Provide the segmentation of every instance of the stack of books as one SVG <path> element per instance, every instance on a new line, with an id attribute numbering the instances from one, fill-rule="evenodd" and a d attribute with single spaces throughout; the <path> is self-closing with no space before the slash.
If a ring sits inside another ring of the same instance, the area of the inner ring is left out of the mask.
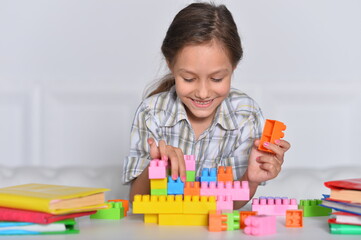
<path id="1" fill-rule="evenodd" d="M 330 181 L 324 183 L 326 187 L 330 188 L 330 195 L 324 195 L 324 198 L 322 200 L 322 206 L 334 209 L 335 210 L 332 214 L 328 220 L 329 225 L 331 233 L 336 234 L 361 234 L 361 178 L 356 179 L 346 179 L 342 180 Z"/>
<path id="2" fill-rule="evenodd" d="M 105 196 L 104 192 L 110 190 L 103 188 L 94 188 L 32 183 L 28 184 L 0 188 L 0 235 L 24 235 L 47 234 L 71 234 L 80 232 L 76 227 L 76 223 L 75 218 L 93 214 L 99 209 L 105 209 L 109 207 L 105 202 Z"/>

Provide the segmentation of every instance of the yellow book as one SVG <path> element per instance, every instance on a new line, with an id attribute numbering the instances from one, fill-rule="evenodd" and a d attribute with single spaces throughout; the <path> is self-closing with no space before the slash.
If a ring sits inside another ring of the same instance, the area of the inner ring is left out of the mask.
<path id="1" fill-rule="evenodd" d="M 82 212 L 108 208 L 108 204 L 105 203 L 105 199 L 104 192 L 110 189 L 98 188 L 80 187 L 32 183 L 31 184 L 27 184 L 8 187 L 0 188 L 0 206 L 5 207 L 29 210 L 51 213 L 52 214 L 63 214 L 77 212 Z"/>

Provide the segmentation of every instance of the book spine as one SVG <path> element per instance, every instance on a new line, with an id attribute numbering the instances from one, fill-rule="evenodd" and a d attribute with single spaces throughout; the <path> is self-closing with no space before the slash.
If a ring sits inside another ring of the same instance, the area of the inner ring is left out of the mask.
<path id="1" fill-rule="evenodd" d="M 0 206 L 5 207 L 19 209 L 30 210 L 49 213 L 50 210 L 49 207 L 50 200 L 48 199 L 39 198 L 27 196 L 22 196 L 7 194 L 0 194 Z"/>

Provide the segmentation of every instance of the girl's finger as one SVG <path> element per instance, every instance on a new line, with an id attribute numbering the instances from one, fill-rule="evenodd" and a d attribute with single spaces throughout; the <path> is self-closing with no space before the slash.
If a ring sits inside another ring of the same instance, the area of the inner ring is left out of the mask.
<path id="1" fill-rule="evenodd" d="M 164 140 L 160 140 L 158 146 L 159 144 L 159 150 L 161 159 L 165 161 L 169 160 L 168 159 L 167 146 Z"/>
<path id="2" fill-rule="evenodd" d="M 160 153 L 155 141 L 153 138 L 148 138 L 147 141 L 150 147 L 150 155 L 152 159 L 160 159 Z"/>
<path id="3" fill-rule="evenodd" d="M 291 146 L 289 142 L 281 139 L 279 140 L 275 140 L 275 144 L 282 148 L 283 149 L 285 150 L 283 151 L 287 151 L 289 150 Z"/>
<path id="4" fill-rule="evenodd" d="M 180 148 L 176 148 L 174 149 L 178 157 L 178 161 L 179 171 L 180 177 L 183 182 L 186 182 L 186 168 L 185 164 L 184 155 L 181 149 Z"/>
<path id="5" fill-rule="evenodd" d="M 167 148 L 168 158 L 170 162 L 171 166 L 171 176 L 173 180 L 176 180 L 178 177 L 179 166 L 178 163 L 178 156 L 175 151 L 173 146 L 167 145 L 166 148 Z"/>
<path id="6" fill-rule="evenodd" d="M 261 165 L 260 163 L 260 168 L 268 173 L 269 179 L 272 179 L 276 177 L 280 171 L 281 169 L 275 165 L 270 163 L 262 163 Z"/>

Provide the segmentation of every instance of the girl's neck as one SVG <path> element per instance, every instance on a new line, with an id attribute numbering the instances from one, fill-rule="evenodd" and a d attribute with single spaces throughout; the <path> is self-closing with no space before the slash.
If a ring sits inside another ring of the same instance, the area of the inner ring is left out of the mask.
<path id="1" fill-rule="evenodd" d="M 208 129 L 211 125 L 215 114 L 212 115 L 212 116 L 205 118 L 194 118 L 194 116 L 189 116 L 191 115 L 187 113 L 188 117 L 189 120 L 195 135 L 195 139 L 198 140 L 201 134 Z"/>

